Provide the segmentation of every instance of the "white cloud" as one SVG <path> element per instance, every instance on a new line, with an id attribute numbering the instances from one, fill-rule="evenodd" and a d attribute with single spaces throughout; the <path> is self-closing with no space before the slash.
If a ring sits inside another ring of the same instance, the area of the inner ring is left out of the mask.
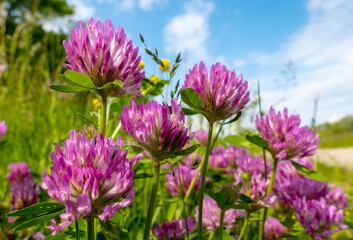
<path id="1" fill-rule="evenodd" d="M 292 35 L 289 39 L 278 51 L 264 54 L 254 53 L 250 55 L 250 59 L 257 63 L 262 69 L 262 77 L 260 72 L 259 78 L 274 79 L 279 77 L 274 75 L 270 76 L 267 73 L 269 69 L 277 69 L 281 66 L 289 59 L 295 63 L 297 68 L 297 85 L 289 88 L 286 94 L 286 100 L 278 104 L 278 108 L 286 106 L 293 111 L 301 114 L 305 124 L 309 124 L 312 116 L 314 101 L 315 96 L 319 96 L 318 112 L 317 121 L 320 122 L 328 121 L 330 118 L 342 113 L 349 114 L 353 114 L 353 28 L 353 1 L 349 0 L 338 0 L 334 1 L 316 0 L 310 0 L 307 4 L 309 19 L 306 25 L 301 29 Z M 267 88 L 262 94 L 266 107 L 277 102 L 283 97 L 282 91 Z M 273 85 L 273 81 L 267 80 L 262 82 L 263 86 Z"/>
<path id="2" fill-rule="evenodd" d="M 164 29 L 164 41 L 166 45 L 166 51 L 170 53 L 178 53 L 179 51 L 183 51 L 184 59 L 191 64 L 185 63 L 190 66 L 203 60 L 207 62 L 211 58 L 208 52 L 206 43 L 209 36 L 209 24 L 208 22 L 210 15 L 214 9 L 214 6 L 212 2 L 205 2 L 201 0 L 195 0 L 186 3 L 184 7 L 184 13 L 173 18 L 168 22 Z"/>
<path id="3" fill-rule="evenodd" d="M 127 11 L 132 10 L 136 8 L 140 8 L 142 10 L 147 11 L 152 10 L 154 6 L 159 5 L 168 1 L 169 0 L 119 0 L 121 1 L 113 0 L 99 0 L 97 1 L 101 4 L 113 4 L 120 10 L 125 10 Z"/>
<path id="4" fill-rule="evenodd" d="M 345 114 L 341 113 L 341 114 L 334 115 L 328 119 L 328 122 L 331 124 L 335 123 L 339 121 L 343 118 L 344 118 Z"/>
<path id="5" fill-rule="evenodd" d="M 74 15 L 61 18 L 55 18 L 50 21 L 47 21 L 43 23 L 43 28 L 47 31 L 51 31 L 58 32 L 61 30 L 65 32 L 69 32 L 69 29 L 70 23 L 75 22 L 75 23 L 80 20 L 86 21 L 90 18 L 94 16 L 95 12 L 94 7 L 81 0 L 71 0 L 67 2 L 74 7 Z"/>
<path id="6" fill-rule="evenodd" d="M 235 59 L 233 63 L 233 65 L 237 68 L 235 69 L 239 68 L 243 68 L 245 65 L 246 64 L 246 60 L 244 59 Z"/>
<path id="7" fill-rule="evenodd" d="M 153 5 L 157 5 L 162 3 L 164 1 L 160 0 L 139 0 L 139 7 L 143 10 L 151 10 L 153 6 Z"/>

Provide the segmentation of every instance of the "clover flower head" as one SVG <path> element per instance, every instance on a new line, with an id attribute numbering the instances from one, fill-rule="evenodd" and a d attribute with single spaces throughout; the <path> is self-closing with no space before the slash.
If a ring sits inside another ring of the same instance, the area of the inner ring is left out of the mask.
<path id="1" fill-rule="evenodd" d="M 214 147 L 210 155 L 209 160 L 209 164 L 211 168 L 227 168 L 230 164 L 228 153 L 226 149 L 222 146 L 220 145 L 215 147 Z"/>
<path id="2" fill-rule="evenodd" d="M 339 209 L 344 209 L 348 207 L 348 195 L 343 193 L 343 191 L 341 187 L 333 187 L 333 189 L 329 191 L 329 192 L 326 197 L 328 203 L 332 205 L 334 205 Z"/>
<path id="3" fill-rule="evenodd" d="M 280 235 L 285 233 L 286 231 L 286 227 L 281 224 L 278 219 L 273 217 L 269 216 L 265 222 L 264 237 L 265 240 L 276 240 L 283 239 L 279 237 Z"/>
<path id="4" fill-rule="evenodd" d="M 300 127 L 300 123 L 301 121 L 299 115 L 289 115 L 287 109 L 285 108 L 282 115 L 280 111 L 276 113 L 275 109 L 271 107 L 269 113 L 264 115 L 262 119 L 256 116 L 256 128 L 265 140 L 269 143 L 269 147 L 278 160 L 290 160 L 294 158 L 300 158 L 312 156 L 316 151 L 319 138 L 317 134 L 315 136 L 314 129 L 310 130 L 308 126 Z"/>
<path id="5" fill-rule="evenodd" d="M 12 163 L 9 165 L 10 171 L 8 178 L 10 185 L 11 192 L 10 209 L 12 211 L 21 209 L 32 205 L 37 203 L 39 194 L 39 186 L 35 184 L 30 170 L 26 162 L 22 162 L 20 163 Z"/>
<path id="6" fill-rule="evenodd" d="M 294 167 L 290 161 L 280 161 L 277 168 L 278 170 L 275 179 L 273 190 L 276 195 L 277 195 L 280 202 L 289 207 L 293 208 L 294 201 L 298 198 L 306 197 L 307 200 L 317 199 L 324 198 L 329 194 L 329 187 L 327 182 L 322 182 L 307 178 L 299 173 Z M 295 160 L 302 165 L 312 169 L 313 165 L 309 158 Z"/>
<path id="7" fill-rule="evenodd" d="M 202 160 L 202 156 L 200 156 L 197 152 L 193 152 L 193 153 L 186 156 L 184 160 L 185 165 L 192 167 L 193 166 L 196 164 L 201 162 Z"/>
<path id="8" fill-rule="evenodd" d="M 7 130 L 7 125 L 6 127 L 5 121 L 0 121 L 0 139 L 3 137 Z"/>
<path id="9" fill-rule="evenodd" d="M 313 239 L 321 239 L 323 240 L 330 239 L 331 234 L 347 228 L 346 224 L 343 224 L 344 218 L 342 209 L 338 210 L 336 206 L 328 204 L 326 200 L 323 198 L 312 200 L 308 200 L 304 197 L 298 198 L 294 201 L 294 208 L 297 213 L 296 217 L 300 224 L 303 226 L 306 233 L 313 237 Z M 337 228 L 333 229 L 331 228 L 336 225 Z"/>
<path id="10" fill-rule="evenodd" d="M 133 44 L 131 39 L 127 38 L 123 28 L 119 26 L 117 30 L 114 27 L 112 21 L 108 20 L 105 23 L 101 21 L 96 21 L 93 16 L 84 28 L 82 26 L 82 21 L 79 21 L 76 29 L 72 29 L 69 41 L 64 40 L 63 44 L 67 54 L 67 60 L 70 64 L 63 64 L 67 69 L 82 73 L 88 76 L 92 81 L 96 87 L 102 87 L 107 83 L 119 80 L 122 84 L 121 88 L 115 87 L 113 95 L 121 96 L 127 94 L 133 95 L 138 97 L 142 96 L 140 89 L 142 83 L 141 80 L 145 73 L 138 68 L 141 58 L 138 54 L 138 47 L 134 48 Z"/>
<path id="11" fill-rule="evenodd" d="M 192 167 L 180 163 L 179 167 L 180 168 L 176 167 L 172 170 L 172 172 L 167 174 L 166 177 L 167 190 L 172 196 L 177 197 L 182 197 L 182 191 L 184 191 L 184 195 L 186 194 L 191 183 L 197 172 L 197 169 L 192 169 Z M 196 179 L 196 181 L 193 188 L 193 192 L 195 192 L 199 187 L 201 183 L 201 174 L 199 173 Z M 181 179 L 181 184 L 180 182 Z"/>
<path id="12" fill-rule="evenodd" d="M 154 160 L 159 161 L 166 159 L 174 155 L 173 154 L 182 150 L 188 141 L 189 141 L 194 137 L 195 133 L 191 133 L 190 127 L 185 129 L 185 116 L 181 109 L 181 105 L 179 105 L 175 99 L 171 100 L 171 112 L 168 105 L 163 106 L 154 101 L 148 101 L 144 107 L 142 103 L 137 105 L 135 99 L 132 99 L 130 103 L 130 109 L 126 106 L 124 106 L 124 112 L 120 114 L 122 129 L 124 130 L 137 141 L 139 145 L 145 149 L 151 156 Z"/>
<path id="13" fill-rule="evenodd" d="M 178 240 L 185 239 L 186 235 L 194 232 L 197 222 L 194 220 L 189 216 L 188 215 L 187 220 L 183 219 L 177 220 L 179 219 L 174 219 L 171 221 L 166 221 L 162 224 L 157 224 L 155 228 L 152 228 L 152 232 L 155 237 L 159 240 Z"/>
<path id="14" fill-rule="evenodd" d="M 217 207 L 217 202 L 211 198 L 206 196 L 203 200 L 202 219 L 202 224 L 207 227 L 205 228 L 209 231 L 219 228 L 220 220 L 221 209 Z M 244 215 L 244 211 L 242 210 L 234 209 L 230 209 L 225 212 L 224 219 L 224 227 L 227 228 L 232 228 L 236 226 L 236 222 L 235 224 L 236 219 L 242 218 Z M 199 210 L 197 205 L 196 210 L 195 218 L 196 217 L 198 216 L 198 212 Z"/>
<path id="15" fill-rule="evenodd" d="M 237 171 L 234 175 L 235 180 L 235 184 L 243 183 L 243 185 L 241 191 L 244 194 L 248 195 L 252 200 L 256 202 L 251 205 L 250 207 L 251 212 L 263 207 L 267 207 L 274 204 L 277 199 L 277 198 L 272 192 L 269 194 L 264 198 L 263 198 L 266 194 L 266 192 L 270 182 L 268 178 L 266 181 L 264 177 L 262 174 L 254 173 L 251 176 L 249 184 L 249 188 L 247 189 L 244 179 L 241 176 L 241 172 Z"/>
<path id="16" fill-rule="evenodd" d="M 209 75 L 204 63 L 201 61 L 199 65 L 195 65 L 186 75 L 184 84 L 182 89 L 191 88 L 199 94 L 202 100 L 203 106 L 202 112 L 210 122 L 214 122 L 225 119 L 236 114 L 243 109 L 246 104 L 250 101 L 247 81 L 243 80 L 242 74 L 236 76 L 235 71 L 229 71 L 226 66 L 219 63 L 212 65 Z"/>
<path id="17" fill-rule="evenodd" d="M 52 220 L 52 226 L 48 227 L 52 232 L 53 235 L 67 227 L 81 216 L 86 216 L 88 215 L 97 216 L 100 220 L 105 221 L 113 217 L 116 212 L 121 208 L 125 208 L 133 203 L 134 199 L 132 198 L 136 191 L 133 188 L 134 180 L 133 182 L 134 173 L 132 169 L 133 164 L 126 159 L 127 154 L 126 150 L 122 151 L 117 146 L 114 140 L 99 134 L 96 139 L 88 139 L 86 135 L 82 134 L 77 137 L 75 131 L 70 131 L 69 138 L 63 142 L 63 150 L 58 143 L 55 147 L 56 153 L 52 152 L 50 156 L 53 162 L 51 169 L 51 176 L 43 172 L 41 187 L 47 191 L 50 198 L 66 206 L 66 213 L 61 214 L 60 217 L 63 222 L 57 226 L 55 219 Z"/>
<path id="18" fill-rule="evenodd" d="M 207 144 L 208 136 L 208 131 L 204 130 L 200 130 L 196 131 L 196 134 L 194 140 L 198 142 L 200 144 L 204 146 L 208 145 Z"/>
<path id="19" fill-rule="evenodd" d="M 254 158 L 249 154 L 247 154 L 242 157 L 236 158 L 236 164 L 238 168 L 238 171 L 243 172 L 249 175 L 251 175 L 255 173 L 264 175 L 265 171 L 264 162 L 259 156 Z M 266 162 L 266 171 L 268 176 L 271 175 L 272 168 L 271 164 L 267 161 Z"/>

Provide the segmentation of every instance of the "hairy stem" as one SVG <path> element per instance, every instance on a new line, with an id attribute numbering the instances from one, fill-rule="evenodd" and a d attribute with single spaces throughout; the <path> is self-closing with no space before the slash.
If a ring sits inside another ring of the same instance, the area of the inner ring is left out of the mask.
<path id="1" fill-rule="evenodd" d="M 87 240 L 95 240 L 94 229 L 94 218 L 92 216 L 88 216 L 86 220 L 87 222 Z"/>
<path id="2" fill-rule="evenodd" d="M 102 98 L 102 104 L 101 121 L 100 130 L 103 136 L 105 136 L 106 125 L 107 113 L 107 99 L 103 97 Z"/>
<path id="3" fill-rule="evenodd" d="M 272 190 L 275 177 L 277 171 L 277 167 L 278 161 L 275 157 L 274 159 L 274 164 L 270 180 L 270 183 L 267 189 L 266 196 L 269 195 L 269 194 Z M 264 208 L 262 212 L 262 218 L 261 227 L 260 225 L 258 240 L 262 240 L 264 235 L 264 231 L 265 223 L 267 216 L 267 208 Z"/>
<path id="4" fill-rule="evenodd" d="M 207 168 L 209 156 L 210 155 L 212 138 L 213 128 L 214 124 L 212 123 L 210 123 L 209 128 L 208 137 L 205 155 L 203 164 L 202 169 L 202 174 L 200 191 L 199 198 L 199 205 L 198 210 L 199 208 L 198 221 L 198 232 L 199 240 L 202 240 L 202 217 L 203 201 L 205 186 L 205 181 L 207 173 Z"/>
<path id="5" fill-rule="evenodd" d="M 148 211 L 145 228 L 144 231 L 144 235 L 143 239 L 146 240 L 148 240 L 152 223 L 152 219 L 154 210 L 155 203 L 157 194 L 158 186 L 160 171 L 160 165 L 158 162 L 154 162 L 154 172 L 152 188 L 149 205 Z"/>
<path id="6" fill-rule="evenodd" d="M 249 217 L 250 214 L 248 213 L 244 213 L 246 214 L 244 222 L 239 236 L 238 240 L 241 240 L 244 236 L 247 228 Z"/>
<path id="7" fill-rule="evenodd" d="M 220 240 L 223 240 L 223 227 L 224 217 L 226 209 L 222 208 L 221 209 L 220 224 L 220 229 L 219 227 L 220 231 Z"/>
<path id="8" fill-rule="evenodd" d="M 76 237 L 76 240 L 79 240 L 79 228 L 78 221 L 75 222 L 75 229 L 76 227 L 75 231 L 76 229 L 76 235 L 75 233 Z"/>

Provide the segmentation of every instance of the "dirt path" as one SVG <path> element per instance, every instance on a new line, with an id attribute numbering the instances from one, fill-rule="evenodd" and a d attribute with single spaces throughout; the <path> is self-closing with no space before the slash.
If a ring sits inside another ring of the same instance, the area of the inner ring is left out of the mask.
<path id="1" fill-rule="evenodd" d="M 316 161 L 322 162 L 326 164 L 331 165 L 346 167 L 352 169 L 353 169 L 353 147 L 348 147 L 350 148 L 334 148 L 318 149 L 316 155 L 313 156 L 313 160 Z"/>

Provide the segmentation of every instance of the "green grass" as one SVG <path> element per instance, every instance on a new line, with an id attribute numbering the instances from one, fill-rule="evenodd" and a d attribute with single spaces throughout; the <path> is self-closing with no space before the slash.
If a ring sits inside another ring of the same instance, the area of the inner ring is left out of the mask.
<path id="1" fill-rule="evenodd" d="M 322 148 L 332 148 L 349 147 L 353 147 L 353 132 L 345 132 L 341 133 L 332 134 L 324 133 L 319 133 L 320 138 L 319 143 L 319 147 Z"/>

